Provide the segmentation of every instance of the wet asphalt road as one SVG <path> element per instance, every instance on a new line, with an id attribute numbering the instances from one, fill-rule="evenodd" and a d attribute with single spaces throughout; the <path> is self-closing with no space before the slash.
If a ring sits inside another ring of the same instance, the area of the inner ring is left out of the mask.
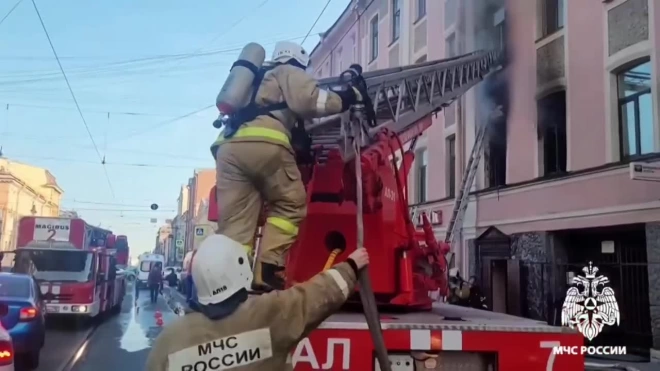
<path id="1" fill-rule="evenodd" d="M 164 297 L 159 295 L 158 303 L 150 304 L 148 292 L 143 290 L 136 301 L 133 294 L 127 295 L 124 301 L 121 313 L 117 316 L 109 318 L 98 326 L 77 356 L 74 356 L 70 366 L 62 371 L 88 371 L 143 370 L 151 345 L 162 329 L 156 322 L 155 314 L 157 310 L 162 313 L 164 326 L 178 317 L 170 310 Z M 56 368 L 48 368 L 48 370 L 59 370 Z"/>
<path id="2" fill-rule="evenodd" d="M 70 359 L 84 342 L 93 329 L 91 324 L 84 325 L 69 321 L 58 322 L 48 321 L 45 345 L 41 352 L 40 359 L 40 366 L 36 371 L 47 371 L 62 370 Z M 21 371 L 25 368 L 17 360 L 16 370 Z"/>

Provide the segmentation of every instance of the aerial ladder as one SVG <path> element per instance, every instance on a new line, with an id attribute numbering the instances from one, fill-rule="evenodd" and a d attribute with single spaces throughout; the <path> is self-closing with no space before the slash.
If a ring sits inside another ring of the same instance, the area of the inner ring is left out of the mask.
<path id="1" fill-rule="evenodd" d="M 552 370 L 555 361 L 560 370 L 582 370 L 582 358 L 561 359 L 545 358 L 551 351 L 548 345 L 582 345 L 582 335 L 530 320 L 444 304 L 438 313 L 437 301 L 428 294 L 434 291 L 445 297 L 448 292 L 448 255 L 451 245 L 459 241 L 470 189 L 476 177 L 487 129 L 485 125 L 479 127 L 455 203 L 445 239 L 437 241 L 427 215 L 408 204 L 407 179 L 412 166 L 416 141 L 433 123 L 433 114 L 447 107 L 501 66 L 500 51 L 480 51 L 448 59 L 362 73 L 360 66 L 353 66 L 338 77 L 320 80 L 321 88 L 335 90 L 356 87 L 366 99 L 345 113 L 304 123 L 307 144 L 296 156 L 307 194 L 307 215 L 299 230 L 297 240 L 289 251 L 286 273 L 287 286 L 307 280 L 333 264 L 345 260 L 357 247 L 365 247 L 370 253 L 370 266 L 361 272 L 359 292 L 349 298 L 347 309 L 356 305 L 363 309 L 365 317 L 348 311 L 333 315 L 299 343 L 291 358 L 295 370 L 434 370 L 442 364 L 443 369 L 457 369 L 458 365 L 472 365 L 480 369 L 507 369 Z M 216 192 L 213 188 L 210 197 L 209 220 L 217 220 Z M 342 344 L 345 348 L 341 359 L 332 352 L 332 345 Z M 458 357 L 437 357 L 445 350 Z M 377 311 L 397 314 L 390 317 L 379 315 Z M 421 218 L 421 229 L 413 222 Z M 520 359 L 521 351 L 529 357 Z"/>

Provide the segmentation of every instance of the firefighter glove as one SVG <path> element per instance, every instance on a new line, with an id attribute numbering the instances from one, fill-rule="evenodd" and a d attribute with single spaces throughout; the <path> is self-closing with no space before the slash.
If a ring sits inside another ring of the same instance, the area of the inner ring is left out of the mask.
<path id="1" fill-rule="evenodd" d="M 346 110 L 352 105 L 363 101 L 363 97 L 356 87 L 349 87 L 351 88 L 341 91 L 335 91 L 340 97 L 342 101 L 342 111 Z"/>

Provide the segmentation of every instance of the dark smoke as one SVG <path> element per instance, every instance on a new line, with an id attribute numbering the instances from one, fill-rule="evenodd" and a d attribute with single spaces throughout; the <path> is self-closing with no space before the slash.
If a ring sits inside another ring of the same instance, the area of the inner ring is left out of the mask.
<path id="1" fill-rule="evenodd" d="M 491 147 L 496 146 L 502 149 L 506 148 L 507 119 L 509 111 L 509 99 L 510 91 L 507 65 L 509 48 L 509 44 L 507 39 L 506 0 L 471 0 L 471 15 L 474 20 L 474 27 L 472 31 L 475 36 L 476 50 L 500 50 L 502 67 L 489 75 L 477 89 L 479 108 L 479 125 L 489 125 L 488 132 L 488 137 Z M 495 26 L 495 19 L 504 21 Z"/>

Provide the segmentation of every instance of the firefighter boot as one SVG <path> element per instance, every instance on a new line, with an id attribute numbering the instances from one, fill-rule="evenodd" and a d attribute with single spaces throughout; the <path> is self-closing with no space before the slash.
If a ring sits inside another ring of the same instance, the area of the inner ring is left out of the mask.
<path id="1" fill-rule="evenodd" d="M 269 292 L 275 290 L 284 290 L 285 286 L 285 268 L 275 265 L 261 262 L 255 271 L 255 277 L 252 286 L 253 290 L 257 292 Z"/>

